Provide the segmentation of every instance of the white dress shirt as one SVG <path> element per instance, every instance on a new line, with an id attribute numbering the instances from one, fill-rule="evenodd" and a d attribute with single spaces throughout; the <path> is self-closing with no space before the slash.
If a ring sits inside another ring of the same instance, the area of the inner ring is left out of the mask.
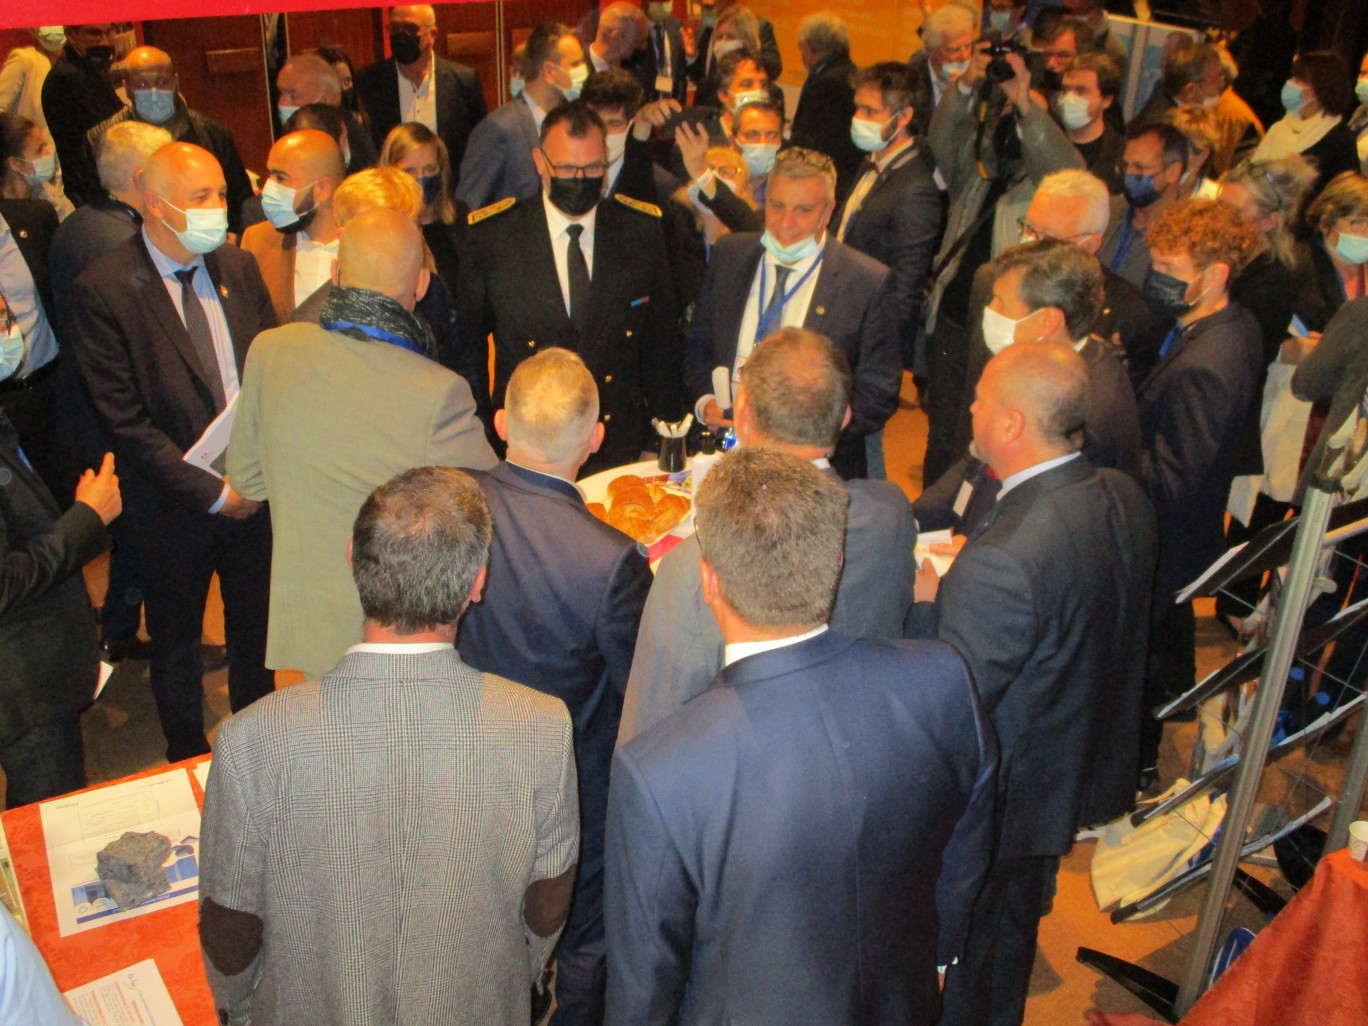
<path id="1" fill-rule="evenodd" d="M 888 171 L 893 162 L 913 148 L 913 142 L 909 137 L 896 147 L 872 157 L 873 167 L 865 163 L 860 177 L 847 198 L 837 233 L 838 240 L 844 241 L 849 225 L 881 175 Z"/>
<path id="2" fill-rule="evenodd" d="M 405 76 L 396 60 L 395 67 L 398 85 L 402 122 L 421 122 L 433 132 L 437 132 L 437 119 L 435 85 L 435 70 L 436 58 L 434 54 L 418 87 Z"/>
<path id="3" fill-rule="evenodd" d="M 190 263 L 182 265 L 165 254 L 150 240 L 144 227 L 142 234 L 143 242 L 183 323 L 182 284 L 175 272 L 194 267 L 196 272 L 192 279 L 192 286 L 208 321 L 218 366 L 225 402 L 231 402 L 240 390 L 236 361 L 231 334 L 216 290 L 201 255 L 196 255 Z M 230 486 L 226 482 L 219 498 L 206 512 L 218 513 L 227 497 Z"/>
<path id="4" fill-rule="evenodd" d="M 452 643 L 435 642 L 421 643 L 363 643 L 350 646 L 344 654 L 363 653 L 395 655 L 419 655 L 452 650 Z"/>
<path id="5" fill-rule="evenodd" d="M 824 624 L 801 634 L 781 639 L 751 642 L 741 642 L 724 645 L 724 666 L 728 666 L 741 659 L 767 651 L 797 644 L 815 637 L 828 630 L 828 626 Z"/>
<path id="6" fill-rule="evenodd" d="M 296 236 L 294 279 L 293 285 L 294 306 L 299 306 L 331 278 L 332 265 L 338 254 L 340 238 L 327 243 L 317 242 L 308 237 L 307 232 L 301 231 Z"/>
<path id="7" fill-rule="evenodd" d="M 1011 475 L 1003 480 L 997 498 L 999 502 L 1014 488 L 1032 478 L 1064 464 L 1078 457 L 1081 453 L 1076 451 L 1035 465 Z"/>
<path id="8" fill-rule="evenodd" d="M 525 88 L 520 95 L 532 112 L 536 129 L 540 132 L 542 123 L 548 112 L 544 109 L 534 100 Z"/>
<path id="9" fill-rule="evenodd" d="M 753 276 L 737 339 L 736 354 L 732 370 L 732 400 L 734 401 L 740 370 L 754 348 L 756 330 L 775 286 L 778 263 L 769 251 L 765 250 Z M 826 242 L 825 233 L 816 253 L 792 265 L 785 286 L 786 290 L 794 290 L 783 307 L 782 313 L 769 325 L 768 334 L 772 335 L 782 327 L 801 327 L 806 320 L 810 303 L 822 271 L 818 267 L 799 287 L 799 282 L 821 257 L 824 252 Z M 702 411 L 708 402 L 716 400 L 715 394 L 708 394 L 701 397 L 695 405 L 695 418 L 702 422 Z M 766 295 L 760 296 L 762 270 Z"/>
<path id="10" fill-rule="evenodd" d="M 601 57 L 594 49 L 592 43 L 588 49 L 588 53 L 591 59 L 594 71 L 600 72 L 608 70 L 610 66 L 606 60 Z"/>
<path id="11" fill-rule="evenodd" d="M 567 315 L 570 313 L 570 286 L 568 276 L 568 249 L 570 238 L 567 230 L 571 224 L 580 224 L 584 229 L 579 241 L 591 279 L 593 275 L 594 260 L 593 255 L 595 226 L 597 206 L 578 221 L 571 220 L 552 203 L 543 191 L 542 197 L 547 219 L 556 270 Z"/>

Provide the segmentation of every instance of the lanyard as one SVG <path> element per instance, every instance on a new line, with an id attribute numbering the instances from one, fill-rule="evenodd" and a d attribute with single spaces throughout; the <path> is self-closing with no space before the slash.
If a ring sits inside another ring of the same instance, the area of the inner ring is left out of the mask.
<path id="1" fill-rule="evenodd" d="M 765 305 L 767 301 L 767 261 L 762 255 L 758 303 L 761 310 L 754 337 L 754 343 L 758 344 L 769 336 L 769 329 L 776 319 L 780 318 L 787 302 L 819 267 L 824 259 L 825 247 L 823 247 L 812 264 L 792 288 L 783 294 L 779 301 L 766 310 Z"/>
<path id="2" fill-rule="evenodd" d="M 320 326 L 329 331 L 340 331 L 346 329 L 354 329 L 374 338 L 385 341 L 420 355 L 426 355 L 418 345 L 403 337 L 376 327 L 343 320 L 323 322 Z"/>

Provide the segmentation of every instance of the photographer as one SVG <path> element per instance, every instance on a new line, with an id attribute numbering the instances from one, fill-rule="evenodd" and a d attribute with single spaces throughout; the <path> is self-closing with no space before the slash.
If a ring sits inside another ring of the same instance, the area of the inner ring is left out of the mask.
<path id="1" fill-rule="evenodd" d="M 967 315 L 974 271 L 1021 237 L 1017 220 L 1024 215 L 1038 182 L 1046 175 L 1069 168 L 1084 169 L 1084 161 L 1044 105 L 1032 97 L 1030 73 L 1017 47 L 993 47 L 981 40 L 965 73 L 943 95 L 930 124 L 929 143 L 951 198 L 945 235 L 933 266 L 915 370 L 929 379 L 925 407 L 931 425 L 924 469 L 925 480 L 936 480 L 957 457 L 952 438 L 964 387 L 968 338 Z"/>

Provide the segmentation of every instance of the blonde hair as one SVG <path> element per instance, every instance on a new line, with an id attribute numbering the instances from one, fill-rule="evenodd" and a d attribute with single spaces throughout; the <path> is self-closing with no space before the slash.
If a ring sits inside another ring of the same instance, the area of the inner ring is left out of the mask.
<path id="1" fill-rule="evenodd" d="M 336 223 L 340 227 L 359 214 L 378 207 L 395 210 L 415 221 L 422 208 L 422 190 L 415 179 L 394 167 L 377 167 L 360 171 L 345 178 L 335 191 L 333 199 L 333 210 Z"/>
<path id="2" fill-rule="evenodd" d="M 378 161 L 381 166 L 395 166 L 417 147 L 432 144 L 437 155 L 441 184 L 441 194 L 434 208 L 437 216 L 443 223 L 452 224 L 456 217 L 456 208 L 452 198 L 452 173 L 448 151 L 444 141 L 427 126 L 417 122 L 408 122 L 397 126 L 386 136 Z"/>
<path id="3" fill-rule="evenodd" d="M 1220 131 L 1218 118 L 1214 110 L 1194 105 L 1180 105 L 1166 112 L 1163 119 L 1186 138 L 1193 153 L 1206 152 L 1207 161 L 1204 170 L 1213 175 L 1224 172 L 1227 168 L 1214 169 L 1212 163 L 1220 143 Z"/>
<path id="4" fill-rule="evenodd" d="M 1293 267 L 1298 263 L 1297 226 L 1302 222 L 1302 210 L 1317 177 L 1317 171 L 1307 158 L 1299 153 L 1275 160 L 1256 163 L 1245 161 L 1229 172 L 1224 179 L 1224 185 L 1236 184 L 1244 188 L 1264 217 L 1281 211 L 1280 223 L 1270 238 L 1270 245 L 1277 259 L 1286 266 Z"/>
<path id="5" fill-rule="evenodd" d="M 1355 171 L 1344 171 L 1330 181 L 1311 205 L 1307 215 L 1307 224 L 1325 234 L 1332 230 L 1337 221 L 1368 216 L 1368 180 Z"/>
<path id="6" fill-rule="evenodd" d="M 585 444 L 598 419 L 599 397 L 594 378 L 578 355 L 566 349 L 553 347 L 544 350 L 521 362 L 511 376 L 506 390 L 504 406 L 509 445 L 518 444 L 538 451 L 547 462 L 558 462 L 573 457 Z"/>

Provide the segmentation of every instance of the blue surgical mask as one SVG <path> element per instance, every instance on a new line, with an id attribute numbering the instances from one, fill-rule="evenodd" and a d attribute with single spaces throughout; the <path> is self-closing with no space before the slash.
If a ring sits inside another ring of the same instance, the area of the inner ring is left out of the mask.
<path id="1" fill-rule="evenodd" d="M 296 229 L 302 228 L 307 217 L 312 214 L 315 207 L 303 212 L 296 211 L 296 205 L 299 190 L 288 187 L 274 179 L 268 179 L 262 188 L 261 197 L 263 211 L 270 222 L 277 230 Z M 304 188 L 311 188 L 313 183 Z"/>
<path id="2" fill-rule="evenodd" d="M 1292 80 L 1288 80 L 1282 87 L 1280 95 L 1281 102 L 1285 110 L 1289 113 L 1296 113 L 1305 105 L 1305 101 L 1303 88 Z"/>
<path id="3" fill-rule="evenodd" d="M 1361 104 L 1368 104 L 1368 76 L 1361 76 L 1356 80 L 1355 91 L 1356 97 Z"/>
<path id="4" fill-rule="evenodd" d="M 510 77 L 509 87 L 510 89 L 510 95 L 515 97 L 522 93 L 526 83 L 522 76 L 514 75 Z"/>
<path id="5" fill-rule="evenodd" d="M 30 173 L 24 173 L 23 176 L 31 188 L 36 191 L 41 191 L 43 185 L 52 180 L 56 171 L 56 157 L 54 153 L 28 162 L 34 170 Z"/>
<path id="6" fill-rule="evenodd" d="M 441 174 L 416 178 L 423 191 L 424 206 L 430 206 L 436 203 L 441 195 L 442 183 Z"/>
<path id="7" fill-rule="evenodd" d="M 570 87 L 560 89 L 565 101 L 572 102 L 579 98 L 582 88 L 589 75 L 589 69 L 587 64 L 580 64 L 569 70 Z"/>
<path id="8" fill-rule="evenodd" d="M 173 90 L 148 89 L 132 91 L 133 106 L 138 118 L 150 124 L 160 125 L 171 119 L 175 112 L 175 94 Z"/>
<path id="9" fill-rule="evenodd" d="M 197 208 L 182 210 L 171 205 L 164 198 L 160 200 L 170 209 L 182 213 L 186 218 L 186 228 L 182 231 L 172 230 L 182 245 L 192 253 L 201 254 L 212 252 L 226 241 L 227 229 L 227 207 Z"/>
<path id="10" fill-rule="evenodd" d="M 767 228 L 763 233 L 760 240 L 763 247 L 780 263 L 791 264 L 798 262 L 814 255 L 818 250 L 818 244 L 816 236 L 809 236 L 787 247 L 781 246 Z"/>
<path id="11" fill-rule="evenodd" d="M 280 122 L 283 127 L 293 114 L 300 109 L 298 106 L 279 105 L 277 109 Z"/>
<path id="12" fill-rule="evenodd" d="M 17 322 L 13 322 L 7 334 L 0 336 L 0 380 L 8 379 L 15 373 L 22 362 L 25 354 L 24 338 Z"/>
<path id="13" fill-rule="evenodd" d="M 888 122 L 882 124 L 854 117 L 851 124 L 851 138 L 854 145 L 862 151 L 868 153 L 876 152 L 884 148 L 888 143 L 883 134 Z"/>
<path id="14" fill-rule="evenodd" d="M 1162 193 L 1155 185 L 1155 175 L 1151 174 L 1145 175 L 1126 173 L 1123 179 L 1123 191 L 1129 203 L 1136 208 L 1144 208 L 1149 206 L 1159 199 Z"/>
<path id="15" fill-rule="evenodd" d="M 1015 25 L 1011 11 L 1001 11 L 993 10 L 989 12 L 989 27 L 997 32 L 1002 33 L 1009 31 Z"/>
<path id="16" fill-rule="evenodd" d="M 766 176 L 772 168 L 779 148 L 778 144 L 759 143 L 747 144 L 742 143 L 738 147 L 753 177 Z"/>
<path id="17" fill-rule="evenodd" d="M 1368 261 L 1368 237 L 1343 232 L 1339 232 L 1335 247 L 1335 251 L 1339 257 L 1348 263 L 1356 265 L 1361 265 Z"/>

